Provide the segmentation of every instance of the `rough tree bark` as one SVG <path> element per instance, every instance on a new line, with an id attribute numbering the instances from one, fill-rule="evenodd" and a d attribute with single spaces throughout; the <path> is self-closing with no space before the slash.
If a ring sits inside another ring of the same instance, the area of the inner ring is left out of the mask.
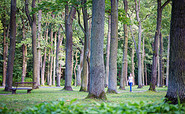
<path id="1" fill-rule="evenodd" d="M 111 34 L 110 49 L 110 54 L 109 67 L 110 69 L 109 74 L 109 78 L 108 91 L 106 92 L 111 93 L 117 93 L 117 55 L 118 39 L 118 4 L 117 0 L 111 0 Z"/>
<path id="2" fill-rule="evenodd" d="M 104 88 L 105 68 L 104 70 L 104 66 L 103 52 L 104 36 L 104 23 L 105 15 L 105 1 L 103 0 L 93 0 L 92 3 L 92 21 L 91 38 L 91 47 L 90 64 L 90 84 L 89 93 L 87 97 L 87 98 L 91 98 L 106 99 L 106 96 Z"/>
<path id="3" fill-rule="evenodd" d="M 163 87 L 163 40 L 161 32 L 160 34 L 160 53 L 159 57 L 160 69 L 159 73 L 160 71 L 160 80 L 159 87 Z"/>
<path id="4" fill-rule="evenodd" d="M 12 87 L 13 75 L 13 71 L 14 59 L 15 53 L 16 37 L 16 0 L 11 0 L 11 6 L 10 21 L 10 45 L 8 58 L 8 62 L 7 71 L 6 80 L 5 91 L 12 91 L 10 90 Z"/>
<path id="5" fill-rule="evenodd" d="M 171 19 L 170 36 L 170 54 L 169 73 L 169 83 L 167 92 L 166 96 L 167 100 L 171 101 L 171 103 L 176 104 L 178 103 L 178 98 L 180 101 L 180 103 L 185 103 L 185 42 L 184 44 L 185 40 L 185 0 L 172 0 L 172 15 Z"/>
<path id="6" fill-rule="evenodd" d="M 65 26 L 66 42 L 66 59 L 65 64 L 66 62 L 65 75 L 65 84 L 64 89 L 67 90 L 72 91 L 71 83 L 72 81 L 72 33 L 73 35 L 72 27 L 73 19 L 76 13 L 76 8 L 72 6 L 71 10 L 68 16 L 68 5 L 66 5 L 65 8 Z"/>

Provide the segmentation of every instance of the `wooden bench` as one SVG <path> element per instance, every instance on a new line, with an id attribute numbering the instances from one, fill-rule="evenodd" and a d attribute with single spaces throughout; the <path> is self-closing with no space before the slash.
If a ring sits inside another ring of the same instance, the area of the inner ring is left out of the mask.
<path id="1" fill-rule="evenodd" d="M 16 90 L 27 90 L 27 93 L 31 93 L 31 90 L 34 89 L 34 84 L 37 82 L 15 82 L 15 88 L 11 88 L 12 92 L 12 94 L 16 94 Z"/>

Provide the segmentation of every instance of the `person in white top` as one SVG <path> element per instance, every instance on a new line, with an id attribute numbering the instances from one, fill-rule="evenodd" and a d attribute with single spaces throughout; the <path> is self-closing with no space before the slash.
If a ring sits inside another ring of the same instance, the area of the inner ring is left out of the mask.
<path id="1" fill-rule="evenodd" d="M 130 92 L 132 92 L 133 79 L 131 72 L 129 77 L 128 80 L 130 87 Z"/>

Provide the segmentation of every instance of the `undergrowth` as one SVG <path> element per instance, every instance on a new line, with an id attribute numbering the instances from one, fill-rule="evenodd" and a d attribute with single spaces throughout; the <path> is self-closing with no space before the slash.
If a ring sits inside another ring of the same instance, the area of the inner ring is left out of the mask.
<path id="1" fill-rule="evenodd" d="M 21 114 L 48 114 L 52 113 L 53 114 L 57 113 L 66 114 L 89 114 L 93 113 L 104 114 L 124 114 L 122 113 L 129 114 L 134 114 L 138 113 L 142 114 L 153 113 L 174 113 L 181 114 L 185 113 L 185 107 L 183 107 L 183 104 L 179 104 L 175 105 L 162 102 L 147 102 L 143 101 L 132 103 L 131 102 L 125 103 L 115 104 L 117 103 L 107 103 L 103 102 L 101 103 L 95 102 L 92 104 L 82 104 L 77 101 L 77 99 L 74 99 L 69 102 L 71 103 L 66 103 L 66 101 L 62 99 L 61 100 L 49 103 L 47 102 L 40 103 L 40 104 L 33 107 L 28 107 L 20 112 L 19 112 L 13 110 L 9 110 L 5 105 L 2 107 L 0 107 L 0 113 L 6 114 L 4 113 Z"/>

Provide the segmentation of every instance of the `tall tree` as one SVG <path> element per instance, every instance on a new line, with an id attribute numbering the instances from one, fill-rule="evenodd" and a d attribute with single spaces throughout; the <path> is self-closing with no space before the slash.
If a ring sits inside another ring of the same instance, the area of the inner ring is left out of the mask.
<path id="1" fill-rule="evenodd" d="M 159 57 L 160 69 L 159 73 L 160 71 L 160 80 L 159 87 L 163 87 L 163 42 L 162 33 L 160 33 L 160 50 L 159 50 L 160 52 Z"/>
<path id="2" fill-rule="evenodd" d="M 110 44 L 111 30 L 111 15 L 109 15 L 108 18 L 108 31 L 107 40 L 107 44 L 106 57 L 106 69 L 105 82 L 105 87 L 108 87 L 109 71 L 109 65 L 110 51 Z"/>
<path id="3" fill-rule="evenodd" d="M 152 70 L 152 74 L 151 79 L 150 86 L 149 90 L 154 91 L 155 91 L 156 80 L 157 70 L 157 64 L 158 48 L 158 41 L 161 27 L 162 13 L 162 11 L 166 5 L 171 1 L 169 0 L 167 0 L 162 6 L 161 4 L 161 0 L 157 0 L 157 5 L 158 3 L 157 10 L 157 22 L 155 35 L 154 40 L 154 44 L 153 57 Z"/>
<path id="4" fill-rule="evenodd" d="M 68 5 L 66 2 L 65 9 L 65 26 L 66 42 L 66 60 L 65 65 L 66 63 L 65 74 L 65 84 L 64 88 L 65 90 L 69 90 L 72 91 L 71 83 L 72 81 L 72 33 L 73 35 L 72 27 L 73 19 L 76 13 L 76 9 L 73 5 L 70 12 L 71 13 L 68 13 L 69 9 L 68 10 Z"/>
<path id="5" fill-rule="evenodd" d="M 137 0 L 135 0 L 135 6 L 136 14 L 137 22 L 139 23 L 138 28 L 139 28 L 138 33 L 138 49 L 137 50 L 139 54 L 138 55 L 138 88 L 141 88 L 142 86 L 142 74 L 141 76 L 142 72 L 142 71 L 141 67 L 142 69 L 141 62 L 141 39 L 142 33 L 141 24 L 141 20 L 139 15 L 140 11 L 140 0 L 137 2 Z"/>
<path id="6" fill-rule="evenodd" d="M 121 76 L 120 85 L 120 89 L 125 90 L 125 86 L 127 82 L 126 79 L 127 81 L 127 66 L 128 66 L 127 62 L 127 58 L 128 44 L 128 33 L 127 24 L 124 24 L 124 42 L 125 40 L 124 45 L 123 60 L 122 69 Z M 127 14 L 128 7 L 128 3 L 127 0 L 123 0 L 124 4 L 125 15 L 126 14 Z M 127 15 L 126 16 L 127 18 Z"/>
<path id="7" fill-rule="evenodd" d="M 169 76 L 169 61 L 170 47 L 170 35 L 168 38 L 168 44 L 167 55 L 167 59 L 166 72 L 166 86 L 168 86 Z"/>
<path id="8" fill-rule="evenodd" d="M 105 7 L 105 0 L 93 0 L 92 3 L 92 21 L 91 38 L 91 45 L 90 66 L 90 86 L 89 93 L 87 97 L 87 98 L 91 98 L 106 99 L 106 96 L 104 88 L 104 81 L 105 75 L 104 62 L 103 53 L 104 35 L 104 31 Z"/>
<path id="9" fill-rule="evenodd" d="M 177 104 L 179 99 L 181 103 L 185 103 L 185 42 L 184 44 L 185 40 L 185 0 L 172 0 L 172 15 L 171 19 L 170 36 L 170 55 L 169 79 L 169 83 L 167 92 L 166 96 L 167 100 L 171 101 L 171 103 Z"/>
<path id="10" fill-rule="evenodd" d="M 11 6 L 10 21 L 10 45 L 8 58 L 8 62 L 7 71 L 6 80 L 5 91 L 10 91 L 11 87 L 12 89 L 13 74 L 14 59 L 15 53 L 16 37 L 16 0 L 11 0 Z"/>
<path id="11" fill-rule="evenodd" d="M 116 0 L 111 0 L 111 34 L 110 49 L 110 55 L 109 66 L 110 70 L 109 73 L 109 77 L 108 92 L 111 93 L 117 93 L 117 55 L 118 39 L 118 1 Z"/>
<path id="12" fill-rule="evenodd" d="M 41 35 L 42 37 L 41 32 L 41 24 L 42 14 L 42 10 L 39 10 L 38 15 L 38 75 L 37 79 L 38 85 L 40 85 L 40 81 L 41 69 L 41 49 L 40 47 Z M 42 0 L 38 0 L 38 3 L 42 2 L 40 1 Z"/>
<path id="13" fill-rule="evenodd" d="M 88 19 L 87 8 L 86 3 L 87 5 L 87 0 L 81 0 L 82 4 L 83 22 L 84 20 L 84 34 L 85 38 L 84 36 L 85 41 L 84 44 L 84 51 L 83 55 L 84 53 L 83 57 L 84 55 L 83 60 L 83 67 L 81 75 L 82 78 L 80 79 L 82 79 L 80 91 L 86 91 L 89 89 L 87 88 L 88 82 L 88 73 L 89 75 L 88 70 L 88 64 L 87 59 L 89 58 L 90 48 L 89 50 L 90 46 L 89 32 L 88 27 Z"/>
<path id="14" fill-rule="evenodd" d="M 38 63 L 37 48 L 37 33 L 36 35 L 37 31 L 36 20 L 36 16 L 35 12 L 33 15 L 32 13 L 32 18 L 31 18 L 28 7 L 29 3 L 28 0 L 25 0 L 25 8 L 26 14 L 28 18 L 30 26 L 31 26 L 32 32 L 32 45 L 33 61 L 33 82 L 35 82 L 37 83 L 33 86 L 36 88 L 38 88 L 39 83 L 37 77 L 38 79 Z M 32 11 L 35 7 L 35 2 L 37 1 L 33 0 L 32 1 Z"/>

